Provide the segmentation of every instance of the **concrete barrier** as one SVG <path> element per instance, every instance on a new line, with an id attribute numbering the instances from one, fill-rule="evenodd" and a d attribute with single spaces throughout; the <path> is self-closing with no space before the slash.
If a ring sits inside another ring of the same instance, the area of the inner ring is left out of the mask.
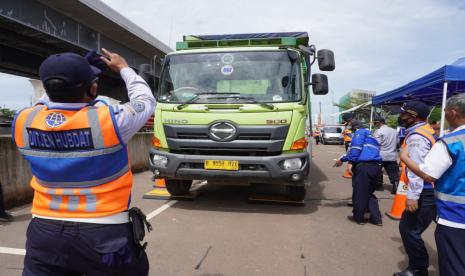
<path id="1" fill-rule="evenodd" d="M 130 141 L 128 144 L 128 148 L 130 156 L 132 172 L 136 172 L 146 170 L 149 168 L 148 165 L 149 151 L 151 147 L 151 140 L 153 136 L 153 133 L 137 133 Z"/>
<path id="2" fill-rule="evenodd" d="M 31 202 L 33 194 L 33 190 L 30 188 L 29 183 L 32 175 L 28 164 L 21 155 L 12 141 L 11 136 L 2 136 L 0 138 L 0 181 L 6 208 L 10 208 Z M 130 141 L 128 145 L 131 163 L 131 167 L 133 171 L 142 171 L 148 169 L 148 153 L 151 146 L 151 139 L 154 133 L 137 133 Z"/>

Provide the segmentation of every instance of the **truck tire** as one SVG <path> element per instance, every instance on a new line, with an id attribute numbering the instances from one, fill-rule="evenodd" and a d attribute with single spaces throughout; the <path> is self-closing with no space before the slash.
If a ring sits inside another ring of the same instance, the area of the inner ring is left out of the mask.
<path id="1" fill-rule="evenodd" d="M 176 196 L 180 196 L 188 194 L 192 184 L 192 181 L 190 180 L 167 179 L 166 179 L 165 180 L 167 190 L 171 195 Z"/>
<path id="2" fill-rule="evenodd" d="M 289 198 L 294 201 L 301 201 L 305 200 L 306 194 L 307 191 L 306 186 L 286 186 L 286 188 Z"/>

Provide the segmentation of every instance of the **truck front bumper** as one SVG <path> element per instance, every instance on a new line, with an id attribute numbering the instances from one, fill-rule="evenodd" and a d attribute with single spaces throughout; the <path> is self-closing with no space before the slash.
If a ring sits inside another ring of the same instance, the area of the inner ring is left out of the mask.
<path id="1" fill-rule="evenodd" d="M 276 156 L 221 156 L 199 155 L 188 155 L 169 153 L 164 151 L 160 151 L 152 148 L 149 155 L 149 166 L 157 178 L 178 179 L 194 180 L 195 179 L 209 180 L 236 181 L 251 183 L 282 184 L 301 186 L 305 184 L 305 180 L 308 174 L 310 165 L 308 152 L 291 154 L 284 154 Z M 204 168 L 204 164 L 205 160 L 233 160 L 239 162 L 239 170 L 230 171 L 226 170 L 208 170 Z M 294 170 L 284 170 L 281 165 L 284 160 L 298 158 L 302 160 L 302 165 L 300 169 Z M 165 167 L 155 166 L 153 162 L 154 155 L 159 155 L 167 158 L 168 162 Z"/>

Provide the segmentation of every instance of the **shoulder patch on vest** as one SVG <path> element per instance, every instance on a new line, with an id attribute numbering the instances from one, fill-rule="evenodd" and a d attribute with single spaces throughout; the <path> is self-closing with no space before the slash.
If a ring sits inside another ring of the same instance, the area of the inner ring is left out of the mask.
<path id="1" fill-rule="evenodd" d="M 132 100 L 134 101 L 130 101 L 129 105 L 131 105 L 131 106 L 134 110 L 135 111 L 138 113 L 143 112 L 145 110 L 145 106 L 144 102 L 136 100 Z"/>

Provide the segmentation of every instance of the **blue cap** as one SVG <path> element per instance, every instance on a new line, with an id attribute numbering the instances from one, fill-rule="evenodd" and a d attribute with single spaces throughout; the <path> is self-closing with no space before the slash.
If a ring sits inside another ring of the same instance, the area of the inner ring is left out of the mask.
<path id="1" fill-rule="evenodd" d="M 385 123 L 385 118 L 382 116 L 378 114 L 374 114 L 373 118 L 373 122 L 378 122 Z"/>
<path id="2" fill-rule="evenodd" d="M 409 101 L 411 102 L 406 102 L 401 108 L 402 112 L 405 112 L 416 116 L 422 119 L 426 119 L 430 113 L 430 109 L 428 105 L 427 106 L 424 102 L 418 101 Z"/>
<path id="3" fill-rule="evenodd" d="M 67 82 L 71 85 L 76 85 L 82 83 L 86 84 L 92 82 L 102 71 L 96 67 L 89 64 L 85 58 L 77 54 L 68 52 L 66 53 L 54 54 L 45 59 L 40 66 L 39 71 L 39 75 L 42 82 L 44 83 L 48 80 L 56 78 L 61 79 Z"/>
<path id="4" fill-rule="evenodd" d="M 354 114 L 351 112 L 346 113 L 342 114 L 342 120 L 346 122 L 349 121 L 349 120 L 354 118 Z"/>

